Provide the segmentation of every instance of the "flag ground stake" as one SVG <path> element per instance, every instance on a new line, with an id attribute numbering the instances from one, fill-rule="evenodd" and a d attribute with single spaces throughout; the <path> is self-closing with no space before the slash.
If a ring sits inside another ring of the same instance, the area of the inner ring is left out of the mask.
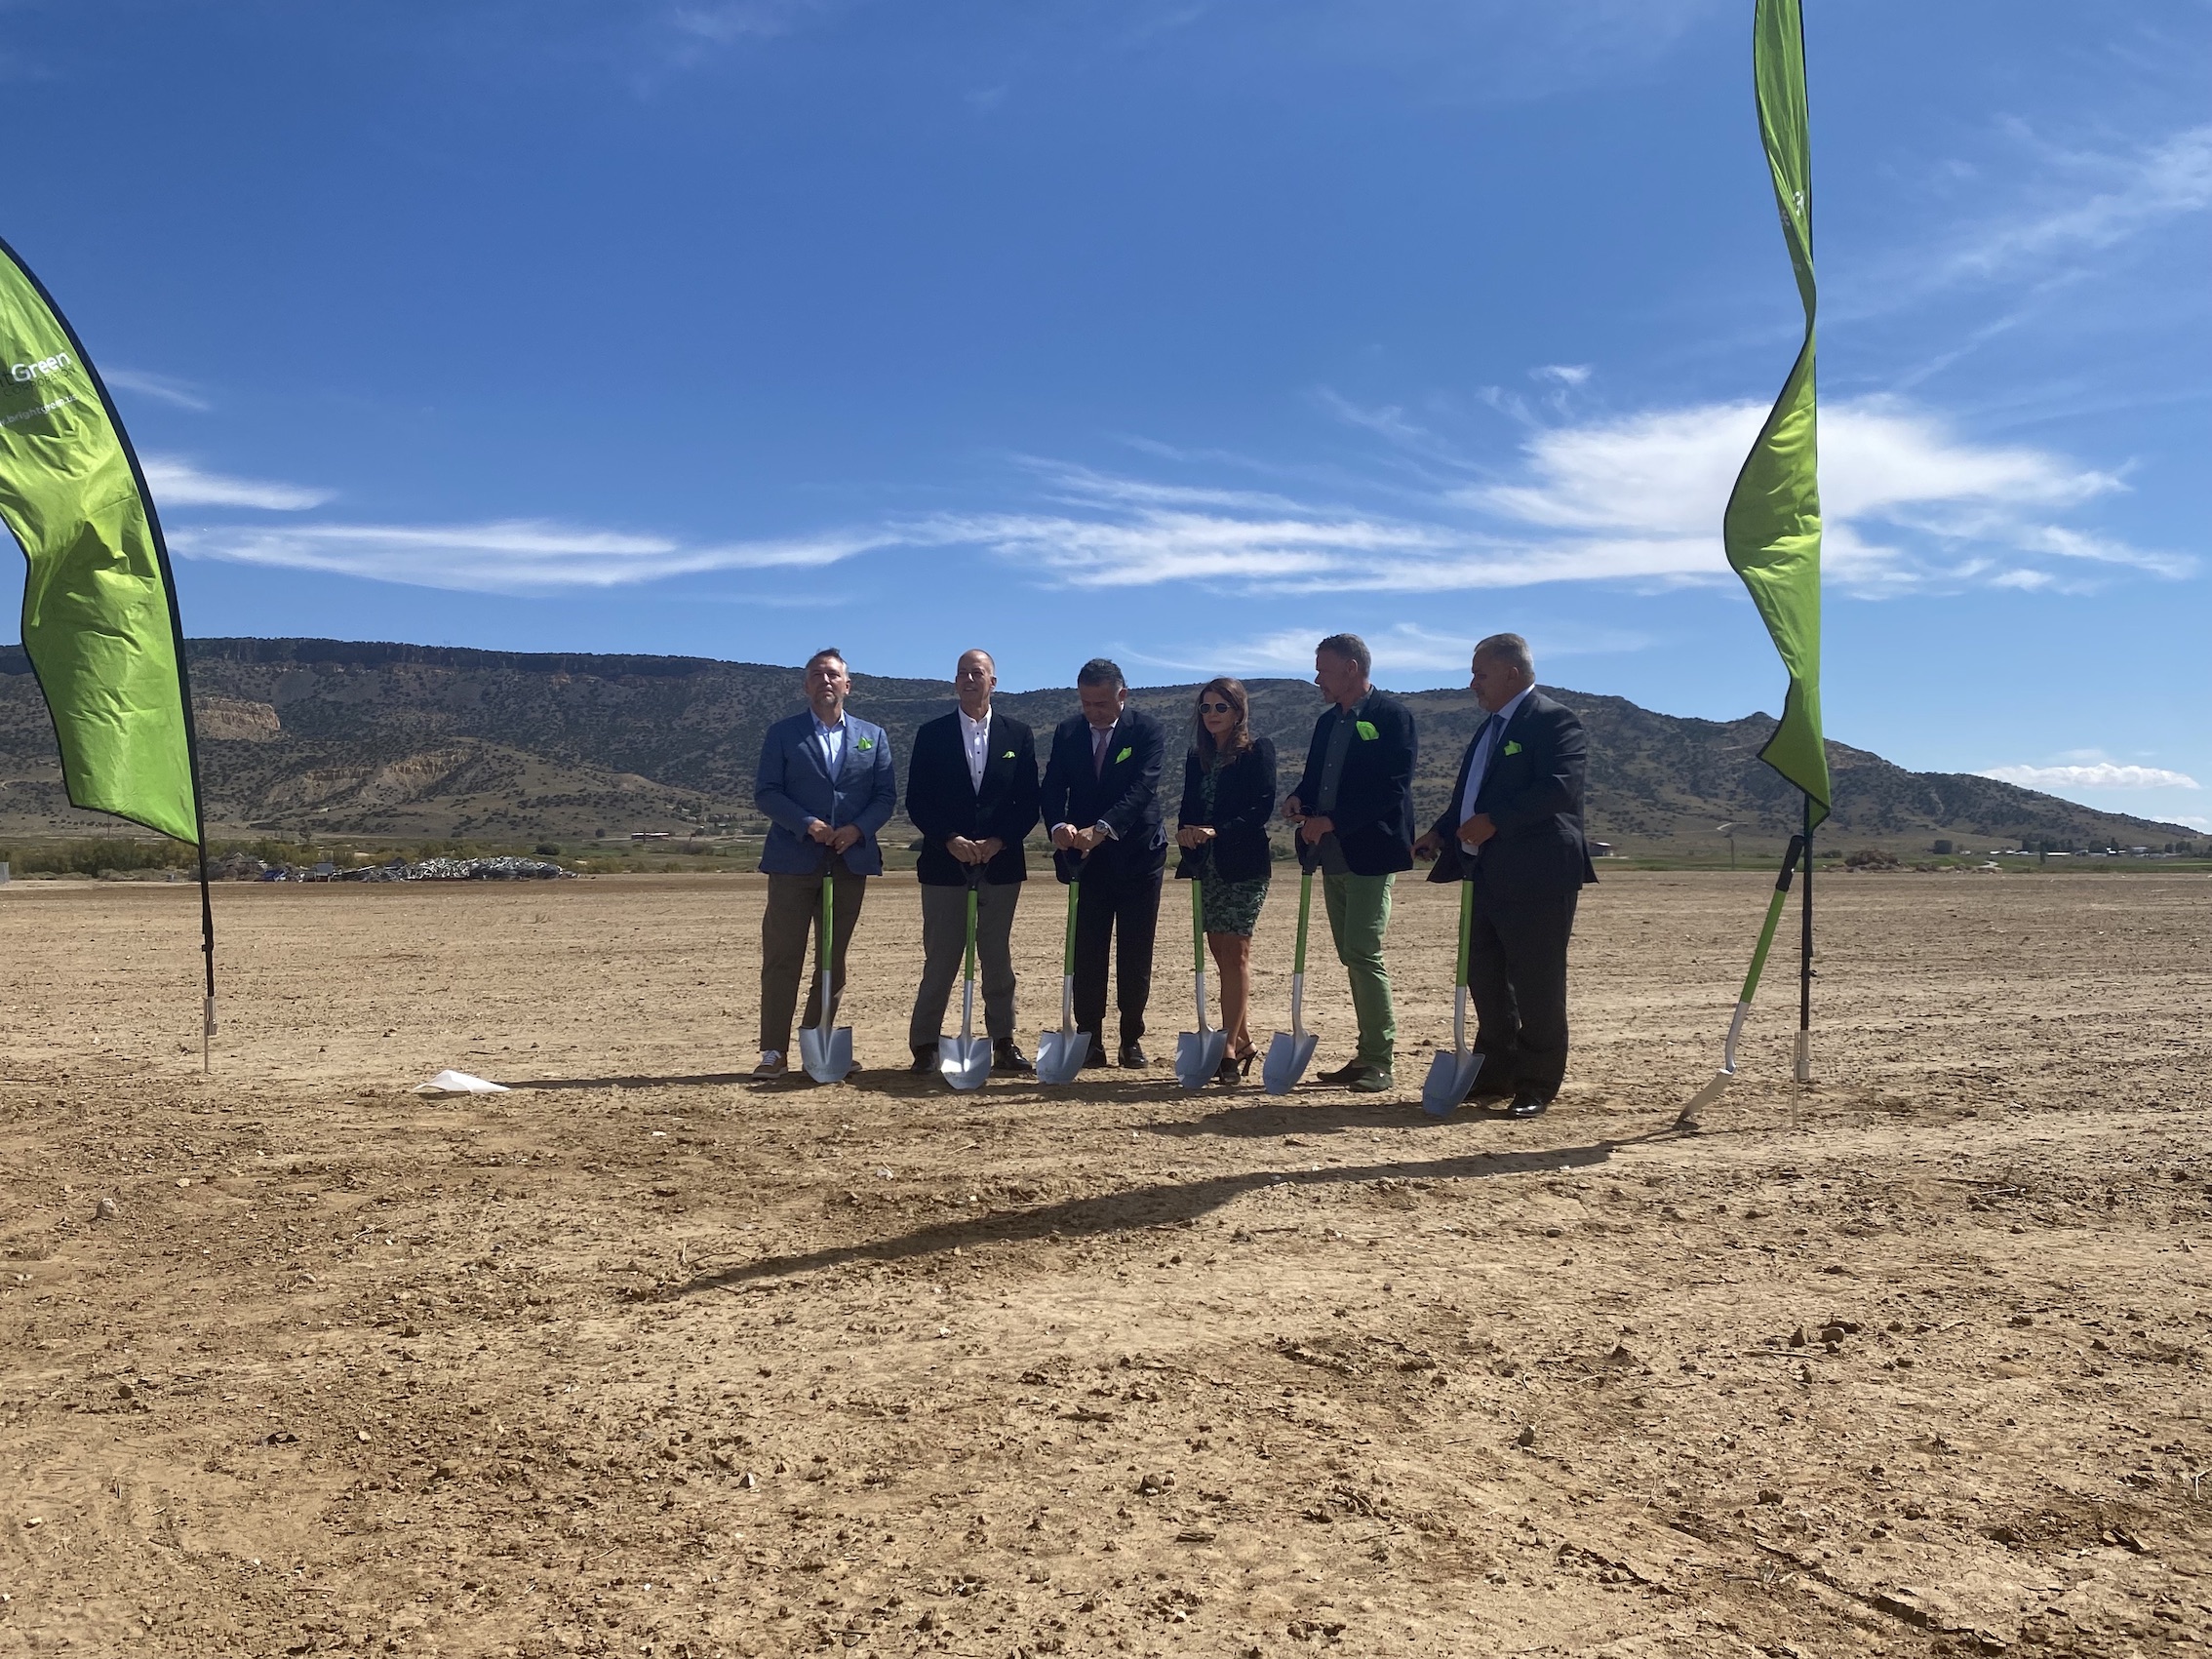
<path id="1" fill-rule="evenodd" d="M 1693 1131 L 1699 1127 L 1701 1113 L 1720 1098 L 1734 1079 L 1738 1045 L 1787 898 L 1801 850 L 1808 845 L 1803 836 L 1793 837 L 1780 870 L 1746 978 L 1728 1027 L 1721 1070 L 1682 1107 L 1674 1126 L 1677 1130 Z M 1809 1011 L 1809 991 L 1801 1000 L 1798 1046 L 1800 1056 L 1805 1052 L 1806 1032 L 1803 1023 Z"/>

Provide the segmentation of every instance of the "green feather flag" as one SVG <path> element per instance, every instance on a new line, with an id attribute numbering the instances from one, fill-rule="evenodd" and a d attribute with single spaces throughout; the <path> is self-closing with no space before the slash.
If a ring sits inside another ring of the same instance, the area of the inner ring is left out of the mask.
<path id="1" fill-rule="evenodd" d="M 213 922 L 196 752 L 176 594 L 159 523 L 117 412 L 73 331 L 12 248 L 0 241 L 0 514 L 27 559 L 20 637 L 54 721 L 68 798 L 76 807 L 112 813 L 198 847 L 205 986 L 203 1064 L 216 1027 Z"/>
<path id="2" fill-rule="evenodd" d="M 166 556 L 137 463 L 115 412 L 76 336 L 12 249 L 0 242 L 0 512 L 28 559 L 21 624 L 23 645 L 50 706 L 71 804 L 122 816 L 189 844 L 202 839 L 174 596 Z"/>
<path id="3" fill-rule="evenodd" d="M 1756 0 L 1755 77 L 1760 132 L 1805 318 L 1801 349 L 1731 493 L 1722 526 L 1727 561 L 1744 580 L 1791 677 L 1783 716 L 1760 757 L 1811 802 L 1808 827 L 1828 817 L 1833 803 L 1820 711 L 1821 522 L 1818 482 L 1815 353 L 1816 288 L 1812 253 L 1809 153 L 1800 0 Z"/>

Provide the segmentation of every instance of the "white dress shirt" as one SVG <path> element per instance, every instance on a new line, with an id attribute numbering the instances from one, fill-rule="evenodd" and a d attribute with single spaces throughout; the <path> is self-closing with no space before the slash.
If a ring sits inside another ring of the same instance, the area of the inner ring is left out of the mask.
<path id="1" fill-rule="evenodd" d="M 970 718 L 964 709 L 957 711 L 968 774 L 973 788 L 979 796 L 988 760 L 989 742 L 989 713 L 987 708 L 981 720 Z"/>
<path id="2" fill-rule="evenodd" d="M 1534 689 L 1533 684 L 1516 695 L 1489 717 L 1478 736 L 1458 812 L 1459 822 L 1464 823 L 1476 813 L 1475 804 L 1483 784 L 1493 752 L 1505 729 Z M 1461 845 L 1471 853 L 1477 849 L 1463 841 Z"/>

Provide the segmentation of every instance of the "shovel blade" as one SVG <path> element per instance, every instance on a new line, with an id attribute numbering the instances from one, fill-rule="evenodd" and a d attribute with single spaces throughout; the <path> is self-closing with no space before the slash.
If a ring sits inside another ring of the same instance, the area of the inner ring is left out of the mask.
<path id="1" fill-rule="evenodd" d="M 1041 1034 L 1035 1064 L 1035 1073 L 1041 1084 L 1060 1086 L 1074 1082 L 1088 1054 L 1089 1033 L 1083 1031 L 1055 1031 Z"/>
<path id="2" fill-rule="evenodd" d="M 1316 1050 L 1319 1036 L 1311 1034 L 1299 1036 L 1286 1032 L 1278 1032 L 1274 1036 L 1263 1063 L 1263 1083 L 1266 1092 L 1273 1095 L 1286 1094 L 1301 1079 Z"/>
<path id="3" fill-rule="evenodd" d="M 1701 1127 L 1700 1119 L 1703 1112 L 1720 1099 L 1732 1082 L 1732 1074 L 1722 1070 L 1682 1107 L 1673 1127 L 1680 1131 L 1696 1131 Z"/>
<path id="4" fill-rule="evenodd" d="M 809 1076 L 819 1085 L 843 1082 L 853 1068 L 851 1028 L 840 1027 L 826 1033 L 817 1027 L 808 1027 L 801 1032 L 800 1043 L 803 1065 Z"/>
<path id="5" fill-rule="evenodd" d="M 1465 1099 L 1481 1068 L 1483 1056 L 1479 1050 L 1460 1051 L 1439 1051 L 1433 1060 L 1423 1087 L 1421 1106 L 1425 1113 L 1434 1117 L 1448 1117 Z"/>
<path id="6" fill-rule="evenodd" d="M 1218 1031 L 1178 1034 L 1175 1069 L 1177 1081 L 1182 1086 L 1192 1089 L 1203 1087 L 1214 1081 L 1226 1049 L 1227 1033 Z"/>
<path id="7" fill-rule="evenodd" d="M 939 1068 L 944 1081 L 956 1090 L 967 1091 L 979 1088 L 989 1076 L 991 1067 L 991 1040 L 984 1037 L 965 1039 L 940 1039 L 938 1049 Z"/>

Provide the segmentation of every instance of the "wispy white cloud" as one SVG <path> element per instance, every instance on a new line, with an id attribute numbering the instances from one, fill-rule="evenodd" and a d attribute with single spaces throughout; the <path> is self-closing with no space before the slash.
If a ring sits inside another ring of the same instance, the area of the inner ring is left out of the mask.
<path id="1" fill-rule="evenodd" d="M 179 456 L 150 454 L 141 458 L 141 466 L 158 511 L 174 507 L 208 506 L 243 507 L 273 511 L 296 511 L 313 508 L 333 498 L 335 492 L 288 483 L 241 478 L 203 470 Z"/>
<path id="2" fill-rule="evenodd" d="M 1253 639 L 1212 642 L 1161 654 L 1127 651 L 1137 660 L 1198 673 L 1275 674 L 1310 675 L 1317 641 L 1342 628 L 1342 622 L 1278 630 Z M 1403 685 L 1405 675 L 1430 673 L 1464 678 L 1478 634 L 1436 630 L 1415 624 L 1398 623 L 1362 635 L 1372 652 L 1377 678 L 1387 684 Z M 1563 626 L 1537 629 L 1528 636 L 1539 666 L 1553 657 L 1628 652 L 1643 650 L 1655 642 L 1649 636 L 1629 631 Z"/>
<path id="3" fill-rule="evenodd" d="M 1947 280 L 1985 279 L 2026 270 L 2046 276 L 2054 263 L 2108 250 L 2171 220 L 2212 208 L 2212 124 L 2177 132 L 2127 154 L 2045 151 L 2052 194 L 2074 184 L 2070 199 L 2030 203 L 2001 217 L 1973 226 L 1964 241 L 1932 266 L 1933 274 Z"/>
<path id="4" fill-rule="evenodd" d="M 102 370 L 101 378 L 107 386 L 132 391 L 191 412 L 206 413 L 215 407 L 192 382 L 152 373 L 122 368 Z"/>
<path id="5" fill-rule="evenodd" d="M 171 533 L 172 546 L 186 557 L 325 573 L 458 591 L 522 594 L 614 586 L 709 572 L 810 569 L 830 565 L 898 539 L 885 533 L 830 533 L 810 537 L 706 545 L 533 520 L 452 526 L 300 524 L 273 528 L 197 527 Z"/>
<path id="6" fill-rule="evenodd" d="M 1986 769 L 1977 775 L 2047 792 L 2062 793 L 2069 790 L 2199 789 L 2199 783 L 2187 773 L 2165 769 L 2102 762 L 2097 764 L 2041 766 L 2015 765 Z"/>
<path id="7" fill-rule="evenodd" d="M 308 523 L 182 527 L 172 537 L 190 556 L 317 570 L 445 588 L 519 592 L 635 583 L 707 572 L 810 568 L 880 550 L 981 549 L 1041 583 L 1092 590 L 1185 586 L 1276 594 L 1469 592 L 1596 580 L 1656 588 L 1730 581 L 1718 528 L 1732 480 L 1765 412 L 1754 404 L 1718 404 L 1534 428 L 1511 470 L 1481 484 L 1475 459 L 1453 456 L 1445 481 L 1354 486 L 1348 494 L 1390 500 L 1392 511 L 1299 491 L 1240 488 L 1190 475 L 1221 464 L 1156 447 L 1185 477 L 1131 476 L 1035 457 L 1016 457 L 1026 478 L 1007 506 L 889 519 L 778 540 L 706 541 L 526 520 L 449 526 Z M 1971 443 L 1931 414 L 1882 399 L 1832 406 L 1823 422 L 1827 573 L 1834 583 L 1870 595 L 1970 585 L 2067 591 L 2129 571 L 2172 578 L 2190 573 L 2194 563 L 2061 522 L 2057 516 L 2121 488 L 2118 478 L 2036 449 Z M 156 457 L 148 471 L 164 503 L 291 510 L 319 504 L 328 493 L 204 472 L 173 457 Z M 1441 444 L 1413 425 L 1344 416 L 1364 431 L 1431 451 Z M 1472 641 L 1453 640 L 1445 656 L 1457 658 Z"/>
<path id="8" fill-rule="evenodd" d="M 807 24 L 844 10 L 849 0 L 697 0 L 670 8 L 667 14 L 668 23 L 678 34 L 707 43 L 725 45 L 745 41 L 774 39 L 790 34 Z"/>

